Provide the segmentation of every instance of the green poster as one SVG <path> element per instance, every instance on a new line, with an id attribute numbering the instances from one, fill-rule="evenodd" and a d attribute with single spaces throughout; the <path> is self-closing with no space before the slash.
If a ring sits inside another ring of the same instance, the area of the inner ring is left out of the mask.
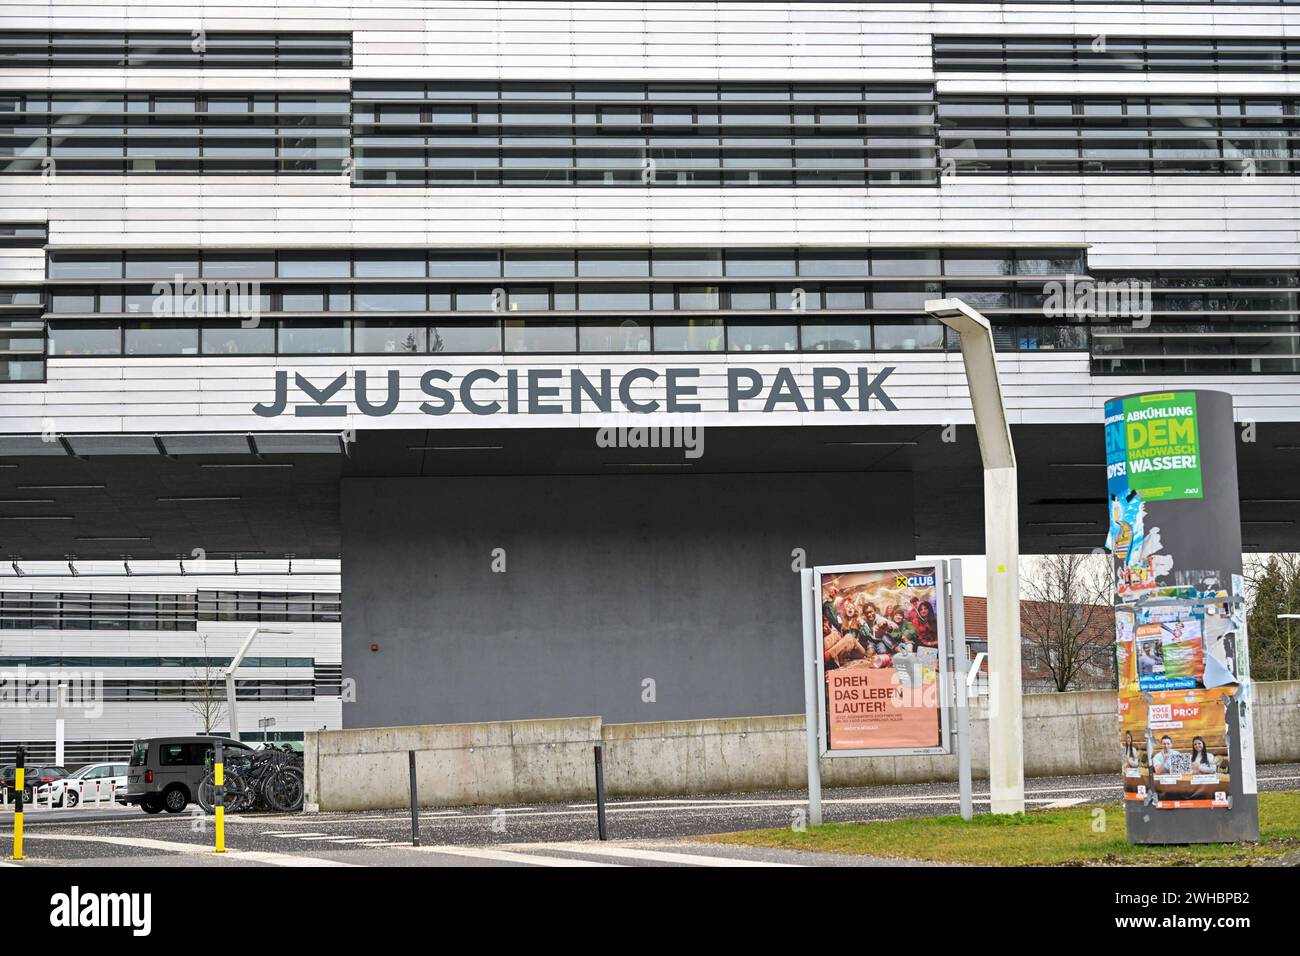
<path id="1" fill-rule="evenodd" d="M 1122 400 L 1123 456 L 1128 488 L 1139 493 L 1143 500 L 1150 501 L 1203 498 L 1202 473 L 1198 435 L 1196 396 L 1194 392 L 1165 392 L 1128 397 Z"/>

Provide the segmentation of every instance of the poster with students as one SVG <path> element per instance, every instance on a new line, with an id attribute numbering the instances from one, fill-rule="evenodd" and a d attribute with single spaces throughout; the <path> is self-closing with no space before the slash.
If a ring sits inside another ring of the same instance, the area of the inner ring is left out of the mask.
<path id="1" fill-rule="evenodd" d="M 823 746 L 827 754 L 906 753 L 943 753 L 947 748 L 944 665 L 948 653 L 942 569 L 936 564 L 891 566 L 873 565 L 840 566 L 816 569 L 820 598 L 821 655 L 819 666 L 823 696 Z"/>
<path id="2" fill-rule="evenodd" d="M 1231 783 L 1226 709 L 1233 704 L 1230 689 L 1187 691 L 1162 691 L 1146 695 L 1146 727 L 1149 755 L 1150 804 L 1158 809 L 1231 808 Z"/>

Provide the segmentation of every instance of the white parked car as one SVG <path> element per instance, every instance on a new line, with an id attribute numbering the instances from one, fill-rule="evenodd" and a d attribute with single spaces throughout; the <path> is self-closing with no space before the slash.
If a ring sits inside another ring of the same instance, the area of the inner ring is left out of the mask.
<path id="1" fill-rule="evenodd" d="M 93 805 L 99 802 L 112 806 L 115 790 L 125 791 L 127 784 L 128 768 L 126 763 L 100 763 L 85 765 L 66 777 L 39 787 L 36 793 L 36 802 L 45 805 L 76 807 L 80 802 Z"/>

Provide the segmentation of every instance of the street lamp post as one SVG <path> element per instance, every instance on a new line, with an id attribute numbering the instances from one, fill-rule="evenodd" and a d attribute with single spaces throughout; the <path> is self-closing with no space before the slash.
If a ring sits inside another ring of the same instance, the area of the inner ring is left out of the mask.
<path id="1" fill-rule="evenodd" d="M 971 399 L 984 476 L 985 549 L 987 572 L 987 615 L 990 692 L 989 739 L 991 811 L 996 814 L 1015 814 L 1024 812 L 1024 788 L 1020 622 L 1017 465 L 998 373 L 991 325 L 985 317 L 958 298 L 926 301 L 925 311 L 958 334 Z"/>
<path id="2" fill-rule="evenodd" d="M 237 699 L 235 685 L 235 672 L 245 656 L 254 640 L 260 634 L 273 634 L 286 635 L 293 632 L 282 629 L 272 629 L 255 626 L 250 631 L 240 648 L 229 664 L 225 669 L 224 673 L 231 739 L 239 740 Z"/>

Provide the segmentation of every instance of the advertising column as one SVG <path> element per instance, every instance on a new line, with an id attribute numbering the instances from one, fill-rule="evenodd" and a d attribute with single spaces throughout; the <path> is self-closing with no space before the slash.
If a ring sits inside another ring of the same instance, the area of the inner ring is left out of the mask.
<path id="1" fill-rule="evenodd" d="M 1109 524 L 1107 544 L 1114 566 L 1119 745 L 1130 843 L 1189 843 L 1258 840 L 1258 818 L 1233 414 L 1230 395 L 1208 391 L 1176 391 L 1132 395 L 1109 400 L 1105 407 Z"/>

